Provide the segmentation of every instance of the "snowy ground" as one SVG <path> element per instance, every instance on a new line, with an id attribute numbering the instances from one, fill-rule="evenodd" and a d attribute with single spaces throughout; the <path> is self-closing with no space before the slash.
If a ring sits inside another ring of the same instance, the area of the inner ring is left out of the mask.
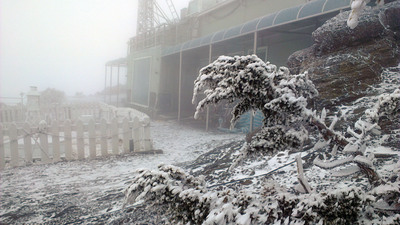
<path id="1" fill-rule="evenodd" d="M 0 190 L 0 224 L 43 223 L 57 224 L 64 223 L 84 224 L 97 223 L 119 223 L 127 213 L 121 209 L 124 197 L 123 192 L 128 186 L 137 168 L 146 168 L 155 169 L 160 163 L 175 164 L 196 159 L 201 154 L 216 147 L 229 143 L 235 140 L 244 140 L 244 134 L 231 134 L 214 131 L 208 132 L 188 126 L 179 125 L 175 122 L 167 121 L 156 121 L 151 123 L 151 131 L 155 149 L 162 149 L 165 154 L 157 155 L 134 155 L 110 157 L 105 159 L 65 162 L 47 165 L 36 165 L 5 170 L 0 172 L 1 177 Z"/>
<path id="2" fill-rule="evenodd" d="M 0 195 L 0 224 L 42 223 L 55 224 L 71 223 L 76 224 L 110 224 L 131 223 L 140 224 L 144 221 L 149 221 L 149 215 L 156 218 L 151 221 L 160 221 L 157 217 L 166 218 L 161 209 L 153 207 L 149 209 L 139 208 L 133 210 L 129 208 L 121 210 L 124 198 L 123 192 L 128 186 L 135 175 L 134 171 L 140 168 L 155 169 L 161 163 L 182 165 L 196 175 L 209 171 L 215 180 L 209 179 L 208 186 L 223 182 L 264 174 L 294 160 L 295 155 L 300 152 L 283 151 L 273 156 L 259 157 L 246 161 L 226 177 L 219 181 L 218 177 L 230 164 L 228 151 L 236 152 L 240 148 L 240 144 L 244 139 L 244 134 L 231 134 L 214 131 L 208 132 L 188 126 L 179 125 L 175 122 L 153 121 L 151 129 L 155 149 L 161 149 L 165 153 L 161 155 L 134 155 L 120 156 L 88 161 L 63 162 L 49 165 L 37 165 L 6 170 L 1 172 Z M 395 127 L 386 134 L 376 136 L 367 143 L 366 156 L 372 153 L 387 154 L 393 155 L 388 158 L 375 158 L 374 163 L 377 172 L 384 180 L 398 185 L 398 175 L 400 151 L 398 144 L 400 131 L 399 127 Z M 368 180 L 361 174 L 356 174 L 349 177 L 338 178 L 331 175 L 331 170 L 321 169 L 304 159 L 304 174 L 311 186 L 318 194 L 321 190 L 328 189 L 345 190 L 353 186 L 368 186 Z M 370 88 L 370 95 L 355 101 L 353 105 L 339 107 L 340 114 L 348 121 L 355 121 L 360 115 L 357 111 L 363 112 L 377 102 L 377 94 L 390 93 L 399 86 L 400 73 L 397 67 L 391 70 L 382 74 L 382 84 Z M 264 183 L 277 183 L 289 189 L 293 189 L 297 179 L 297 170 L 294 164 L 275 172 L 264 179 Z M 255 193 L 261 193 L 261 183 L 255 178 L 248 183 L 237 183 L 240 188 Z M 191 161 L 206 152 L 200 159 L 186 167 L 181 162 Z M 332 150 L 326 149 L 319 153 L 324 157 Z M 302 157 L 312 150 L 302 153 Z M 349 126 L 353 127 L 352 122 L 347 122 Z M 314 136 L 313 141 L 321 139 Z"/>

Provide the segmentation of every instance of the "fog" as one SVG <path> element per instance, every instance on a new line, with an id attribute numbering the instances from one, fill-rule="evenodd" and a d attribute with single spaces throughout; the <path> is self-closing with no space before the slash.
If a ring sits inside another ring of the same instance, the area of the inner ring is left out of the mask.
<path id="1" fill-rule="evenodd" d="M 37 86 L 39 91 L 49 88 L 55 88 L 64 92 L 68 95 L 74 95 L 78 92 L 88 95 L 101 91 L 104 87 L 104 66 L 107 61 L 127 56 L 127 40 L 136 34 L 137 0 L 67 0 L 63 1 L 45 0 L 0 0 L 0 97 L 18 97 L 21 92 L 27 92 L 30 86 Z M 187 6 L 188 0 L 173 1 L 177 9 Z"/>

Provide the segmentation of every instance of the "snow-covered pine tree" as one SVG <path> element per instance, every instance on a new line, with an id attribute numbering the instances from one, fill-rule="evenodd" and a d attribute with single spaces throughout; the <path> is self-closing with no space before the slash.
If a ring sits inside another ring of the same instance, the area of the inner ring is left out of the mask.
<path id="1" fill-rule="evenodd" d="M 195 114 L 195 118 L 199 118 L 199 113 L 211 104 L 216 104 L 224 100 L 231 102 L 238 102 L 234 107 L 232 113 L 233 117 L 231 121 L 232 126 L 239 119 L 242 114 L 252 109 L 261 111 L 265 117 L 261 131 L 252 138 L 250 150 L 256 150 L 264 152 L 271 152 L 279 150 L 286 147 L 300 147 L 308 137 L 307 131 L 303 125 L 304 119 L 313 113 L 306 108 L 307 104 L 307 100 L 317 95 L 318 93 L 314 85 L 308 78 L 307 73 L 296 75 L 290 75 L 288 70 L 285 66 L 278 69 L 276 65 L 261 60 L 255 55 L 248 55 L 246 56 L 220 56 L 216 61 L 201 69 L 199 75 L 194 83 L 194 93 L 192 102 L 195 104 L 200 93 L 204 93 L 206 97 L 198 102 Z"/>
<path id="2" fill-rule="evenodd" d="M 288 69 L 284 67 L 278 68 L 269 62 L 265 63 L 255 55 L 246 56 L 222 56 L 212 63 L 201 69 L 199 75 L 195 81 L 193 98 L 192 102 L 195 103 L 198 96 L 203 91 L 205 96 L 197 105 L 195 117 L 210 104 L 216 104 L 223 100 L 231 102 L 237 102 L 232 111 L 233 117 L 230 124 L 235 123 L 242 114 L 252 109 L 261 111 L 265 117 L 263 126 L 259 132 L 254 135 L 247 146 L 243 148 L 241 154 L 233 164 L 231 168 L 252 153 L 272 153 L 289 147 L 300 149 L 304 141 L 308 139 L 308 131 L 304 128 L 306 123 L 317 127 L 323 138 L 344 149 L 354 144 L 333 130 L 334 122 L 328 127 L 325 122 L 326 113 L 324 109 L 319 117 L 318 115 L 307 108 L 307 101 L 318 94 L 313 83 L 307 78 L 307 73 L 296 75 L 290 75 Z M 365 157 L 361 154 L 345 163 L 356 163 L 358 167 L 369 179 L 373 187 L 383 183 L 371 164 L 366 163 Z M 387 107 L 395 111 L 396 103 L 386 103 Z M 314 162 L 321 167 L 325 163 Z M 393 96 L 398 96 L 396 91 Z M 381 102 L 391 102 L 386 100 Z"/>

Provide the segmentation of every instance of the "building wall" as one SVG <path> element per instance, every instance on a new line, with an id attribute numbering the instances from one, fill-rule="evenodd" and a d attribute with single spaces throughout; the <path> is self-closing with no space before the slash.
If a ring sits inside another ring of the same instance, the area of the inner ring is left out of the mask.
<path id="1" fill-rule="evenodd" d="M 195 107 L 191 102 L 193 91 L 193 82 L 197 76 L 200 68 L 208 65 L 210 45 L 182 52 L 182 65 L 180 69 L 180 53 L 165 56 L 161 58 L 161 50 L 163 46 L 159 46 L 139 51 L 130 52 L 128 58 L 128 85 L 131 89 L 131 97 L 134 89 L 135 76 L 141 76 L 141 74 L 134 74 L 135 61 L 148 57 L 151 61 L 148 94 L 149 98 L 147 105 L 140 104 L 145 109 L 149 109 L 157 113 L 175 113 L 180 109 L 182 118 L 192 115 Z M 278 11 L 283 9 L 303 4 L 307 0 L 239 0 L 233 1 L 227 0 L 228 4 L 216 10 L 209 9 L 201 14 L 192 13 L 181 23 L 186 25 L 185 31 L 199 37 L 223 30 Z M 278 66 L 285 66 L 288 56 L 295 51 L 308 47 L 312 45 L 311 33 L 317 26 L 293 24 L 266 31 L 257 32 L 257 47 L 256 54 L 263 60 L 269 61 Z M 216 43 L 211 46 L 212 51 L 211 60 L 215 60 L 219 55 L 242 55 L 253 54 L 255 35 L 253 33 Z M 195 0 L 191 3 L 192 7 L 204 7 Z M 219 0 L 203 0 L 205 5 Z M 135 103 L 135 98 L 130 100 Z M 316 25 L 319 20 L 315 20 Z"/>
<path id="2" fill-rule="evenodd" d="M 148 99 L 147 104 L 143 104 L 143 102 L 140 102 L 140 105 L 151 107 L 155 105 L 156 96 L 158 95 L 160 83 L 160 78 L 159 73 L 160 75 L 161 55 L 161 46 L 157 46 L 159 47 L 155 47 L 133 52 L 128 56 L 128 77 L 127 81 L 128 85 L 127 85 L 130 90 L 131 95 L 130 102 L 136 102 L 135 99 L 135 85 L 145 85 L 141 83 L 139 84 L 135 84 L 135 81 L 142 81 L 147 79 L 140 78 L 144 74 L 134 73 L 139 71 L 135 67 L 135 62 L 136 64 L 144 59 L 149 59 L 150 63 L 149 67 L 149 73 L 148 82 L 149 80 L 148 88 L 144 87 L 139 87 L 144 90 L 148 90 Z"/>
<path id="3" fill-rule="evenodd" d="M 165 113 L 176 112 L 178 108 L 179 73 L 179 66 L 180 68 L 179 59 L 179 54 L 175 54 L 168 57 L 164 57 L 161 62 L 160 84 L 161 84 L 159 88 L 158 104 L 157 106 L 160 113 Z"/>

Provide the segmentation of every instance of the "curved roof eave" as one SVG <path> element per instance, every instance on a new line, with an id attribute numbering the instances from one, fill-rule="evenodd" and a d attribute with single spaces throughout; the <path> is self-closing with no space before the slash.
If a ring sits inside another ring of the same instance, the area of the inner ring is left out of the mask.
<path id="1" fill-rule="evenodd" d="M 104 65 L 109 66 L 126 66 L 127 62 L 127 58 L 123 57 L 124 58 L 121 58 L 113 60 L 106 62 L 106 64 Z"/>
<path id="2" fill-rule="evenodd" d="M 274 27 L 294 22 L 340 10 L 345 9 L 350 7 L 350 0 L 316 0 L 301 5 L 289 8 L 283 9 L 275 13 L 269 14 L 264 16 L 233 27 L 215 32 L 206 36 L 191 40 L 175 46 L 167 47 L 163 50 L 162 56 L 172 55 L 180 51 L 184 51 L 216 43 L 230 39 L 246 35 L 247 34 L 264 30 L 270 29 Z"/>

